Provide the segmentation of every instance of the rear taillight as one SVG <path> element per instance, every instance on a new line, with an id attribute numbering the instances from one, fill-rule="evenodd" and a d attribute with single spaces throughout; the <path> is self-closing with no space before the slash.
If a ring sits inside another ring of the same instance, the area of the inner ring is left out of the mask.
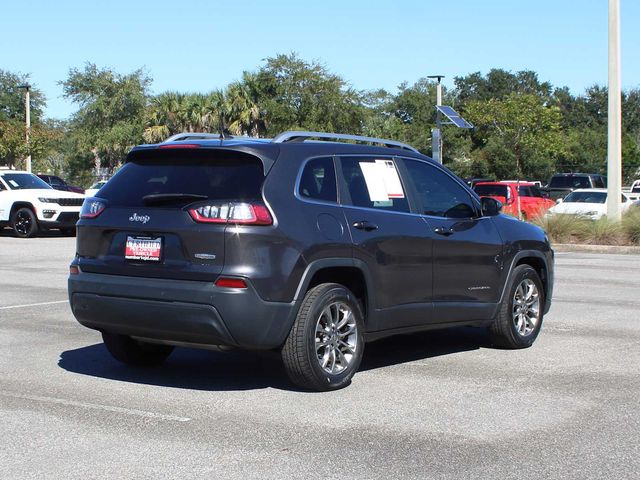
<path id="1" fill-rule="evenodd" d="M 80 218 L 87 219 L 91 219 L 95 218 L 101 214 L 104 210 L 106 206 L 106 202 L 93 198 L 86 198 L 83 203 L 80 214 Z"/>
<path id="2" fill-rule="evenodd" d="M 264 205 L 239 202 L 221 203 L 203 205 L 189 209 L 188 211 L 193 220 L 199 223 L 223 223 L 257 225 L 271 225 L 273 220 L 268 210 Z"/>

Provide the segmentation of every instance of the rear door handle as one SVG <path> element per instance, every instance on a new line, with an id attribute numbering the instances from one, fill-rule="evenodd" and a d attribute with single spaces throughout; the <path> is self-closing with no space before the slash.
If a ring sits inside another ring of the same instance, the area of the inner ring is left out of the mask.
<path id="1" fill-rule="evenodd" d="M 378 226 L 365 220 L 360 220 L 362 221 L 357 221 L 353 223 L 353 227 L 357 229 L 368 231 L 373 231 L 378 229 Z"/>
<path id="2" fill-rule="evenodd" d="M 437 234 L 445 236 L 449 236 L 453 234 L 454 233 L 452 229 L 450 228 L 440 227 L 438 227 L 434 229 L 434 232 Z"/>

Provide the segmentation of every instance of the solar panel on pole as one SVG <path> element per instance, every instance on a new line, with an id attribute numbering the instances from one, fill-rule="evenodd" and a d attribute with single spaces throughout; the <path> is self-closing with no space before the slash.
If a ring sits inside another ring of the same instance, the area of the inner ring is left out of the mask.
<path id="1" fill-rule="evenodd" d="M 460 116 L 453 108 L 449 106 L 440 105 L 435 108 L 448 118 L 450 122 L 457 126 L 458 128 L 469 129 L 473 128 L 473 125 Z"/>

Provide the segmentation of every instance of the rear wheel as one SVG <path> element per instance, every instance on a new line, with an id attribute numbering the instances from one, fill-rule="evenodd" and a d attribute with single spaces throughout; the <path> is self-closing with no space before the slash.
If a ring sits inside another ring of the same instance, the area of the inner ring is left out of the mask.
<path id="1" fill-rule="evenodd" d="M 21 238 L 29 238 L 35 236 L 39 229 L 37 219 L 34 213 L 30 208 L 24 207 L 17 209 L 14 213 L 12 219 L 12 227 L 16 235 Z"/>
<path id="2" fill-rule="evenodd" d="M 499 346 L 512 349 L 525 348 L 531 346 L 539 334 L 543 320 L 544 294 L 542 283 L 535 269 L 528 265 L 519 265 L 513 271 L 498 314 L 493 324 L 490 328 L 490 334 L 494 343 Z"/>
<path id="3" fill-rule="evenodd" d="M 317 286 L 307 292 L 301 306 L 294 324 L 282 350 L 282 356 L 286 370 L 292 382 L 302 387 L 314 390 L 323 391 L 338 389 L 347 386 L 358 368 L 362 358 L 364 348 L 363 331 L 363 319 L 357 298 L 347 289 L 340 284 L 326 283 Z"/>
<path id="4" fill-rule="evenodd" d="M 117 360 L 128 365 L 141 366 L 150 366 L 162 364 L 173 350 L 173 346 L 155 344 L 139 341 L 125 335 L 103 332 L 102 335 L 105 346 L 112 356 Z"/>

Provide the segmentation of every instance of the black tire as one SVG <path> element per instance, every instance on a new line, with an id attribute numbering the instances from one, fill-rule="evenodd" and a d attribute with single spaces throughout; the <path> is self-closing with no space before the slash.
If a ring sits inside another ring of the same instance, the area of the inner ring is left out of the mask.
<path id="1" fill-rule="evenodd" d="M 175 348 L 172 346 L 148 343 L 136 340 L 128 336 L 104 332 L 102 332 L 103 341 L 107 349 L 114 358 L 119 361 L 128 365 L 137 366 L 152 366 L 162 364 Z"/>
<path id="2" fill-rule="evenodd" d="M 492 342 L 497 346 L 510 349 L 518 349 L 530 347 L 536 339 L 542 326 L 544 305 L 545 301 L 543 285 L 535 269 L 526 264 L 517 266 L 513 271 L 508 281 L 508 285 L 497 316 L 493 324 L 488 328 Z M 518 287 L 523 284 L 533 283 L 537 290 L 537 319 L 530 331 L 521 331 L 518 327 L 518 320 L 514 318 L 518 307 L 515 297 Z"/>
<path id="3" fill-rule="evenodd" d="M 341 285 L 333 283 L 325 283 L 312 288 L 307 292 L 298 312 L 296 319 L 281 352 L 286 371 L 292 382 L 301 387 L 318 391 L 334 390 L 347 386 L 360 365 L 364 348 L 363 330 L 364 326 L 363 316 L 358 300 L 348 289 Z M 338 319 L 346 319 L 344 312 L 349 310 L 354 321 L 351 326 L 347 325 L 324 336 L 327 346 L 316 348 L 316 327 L 326 322 L 328 317 L 322 312 L 327 308 L 336 314 Z M 324 369 L 318 356 L 319 348 L 323 348 L 323 358 L 331 357 L 329 350 L 333 350 L 333 364 L 325 366 L 333 370 L 336 366 L 336 373 L 330 373 Z M 348 353 L 345 342 L 340 343 L 339 336 L 348 334 L 352 328 L 356 330 L 348 335 L 347 342 L 353 347 L 353 353 Z"/>
<path id="4" fill-rule="evenodd" d="M 11 225 L 16 236 L 23 238 L 30 238 L 35 236 L 39 232 L 39 227 L 35 213 L 29 208 L 23 207 L 18 209 L 12 214 Z"/>

